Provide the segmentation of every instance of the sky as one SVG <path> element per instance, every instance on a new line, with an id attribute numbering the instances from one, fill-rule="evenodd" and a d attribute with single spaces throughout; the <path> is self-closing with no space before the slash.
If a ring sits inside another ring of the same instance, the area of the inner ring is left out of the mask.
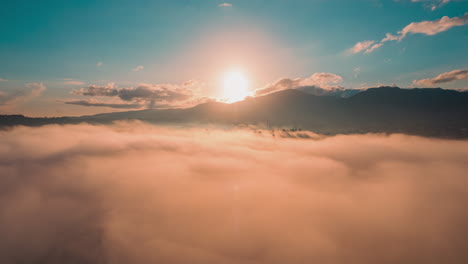
<path id="1" fill-rule="evenodd" d="M 0 113 L 39 116 L 79 115 L 147 108 L 184 107 L 223 97 L 223 76 L 230 72 L 241 72 L 249 84 L 248 89 L 254 95 L 256 90 L 274 87 L 282 80 L 291 80 L 292 85 L 313 85 L 322 87 L 357 88 L 391 85 L 402 87 L 439 87 L 451 89 L 463 89 L 468 87 L 468 1 L 444 0 L 362 0 L 358 1 L 338 0 L 232 0 L 220 1 L 216 0 L 126 1 L 121 0 L 31 1 L 18 0 L 3 3 L 0 12 Z"/>

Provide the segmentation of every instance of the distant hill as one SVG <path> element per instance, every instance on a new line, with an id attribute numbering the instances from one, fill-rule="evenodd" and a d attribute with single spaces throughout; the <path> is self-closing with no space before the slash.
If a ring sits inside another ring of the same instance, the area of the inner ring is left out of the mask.
<path id="1" fill-rule="evenodd" d="M 24 125 L 35 126 L 53 123 L 64 124 L 85 122 L 96 123 L 108 123 L 119 120 L 135 119 L 158 124 L 179 124 L 184 123 L 233 125 L 244 124 L 249 124 L 261 126 L 265 128 L 299 128 L 325 134 L 374 133 L 403 133 L 426 136 L 452 138 L 468 138 L 468 93 L 437 88 L 413 89 L 403 89 L 395 87 L 379 87 L 365 90 L 349 97 L 331 96 L 317 96 L 297 90 L 286 90 L 259 97 L 249 98 L 243 101 L 230 104 L 211 102 L 185 109 L 147 110 L 110 113 L 79 117 L 45 118 L 30 118 L 18 115 L 12 116 L 0 116 L 0 126 Z"/>

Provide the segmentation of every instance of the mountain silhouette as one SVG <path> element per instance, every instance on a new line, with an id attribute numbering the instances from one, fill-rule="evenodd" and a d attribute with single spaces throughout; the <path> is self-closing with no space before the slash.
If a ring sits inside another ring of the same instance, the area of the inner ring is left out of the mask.
<path id="1" fill-rule="evenodd" d="M 277 128 L 290 129 L 303 129 L 325 134 L 378 133 L 402 133 L 435 137 L 454 138 L 468 138 L 468 93 L 437 88 L 403 89 L 396 87 L 379 87 L 365 90 L 349 97 L 331 96 L 318 96 L 294 89 L 285 90 L 259 97 L 250 97 L 242 101 L 230 104 L 215 102 L 204 103 L 191 108 L 158 110 L 152 109 L 135 111 L 108 113 L 90 116 L 51 118 L 30 118 L 19 115 L 0 116 L 0 126 L 23 125 L 34 126 L 54 123 L 65 124 L 86 122 L 93 123 L 109 123 L 120 120 L 131 120 L 135 119 L 157 124 L 204 124 L 237 125 L 243 124 L 254 125 L 269 129 Z"/>

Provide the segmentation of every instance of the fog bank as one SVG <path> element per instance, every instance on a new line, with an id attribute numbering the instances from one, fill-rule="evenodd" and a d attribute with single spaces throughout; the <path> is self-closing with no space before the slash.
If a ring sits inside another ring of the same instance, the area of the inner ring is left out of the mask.
<path id="1" fill-rule="evenodd" d="M 157 127 L 141 123 L 120 123 L 110 126 L 78 125 L 31 127 L 19 127 L 0 133 L 0 263 L 218 263 L 354 263 L 358 264 L 389 263 L 468 263 L 466 240 L 468 233 L 468 141 L 440 140 L 402 135 L 344 135 L 324 138 L 308 132 L 271 135 L 268 131 L 203 129 L 199 128 L 181 129 Z"/>

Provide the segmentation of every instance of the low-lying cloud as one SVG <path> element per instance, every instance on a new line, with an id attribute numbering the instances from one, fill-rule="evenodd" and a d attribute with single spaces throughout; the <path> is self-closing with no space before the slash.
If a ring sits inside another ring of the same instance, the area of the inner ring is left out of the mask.
<path id="1" fill-rule="evenodd" d="M 433 78 L 430 78 L 418 80 L 413 81 L 414 84 L 420 86 L 434 86 L 440 84 L 452 82 L 458 80 L 468 80 L 468 70 L 464 69 L 459 69 L 461 70 L 455 70 L 448 72 L 443 73 Z"/>
<path id="2" fill-rule="evenodd" d="M 296 89 L 301 90 L 308 93 L 316 95 L 337 95 L 346 94 L 350 92 L 350 90 L 343 87 L 336 85 L 343 81 L 342 77 L 338 75 L 331 73 L 315 73 L 308 78 L 298 78 L 294 79 L 288 78 L 283 78 L 273 83 L 267 85 L 255 91 L 255 96 L 260 96 L 284 90 L 291 89 Z"/>
<path id="3" fill-rule="evenodd" d="M 273 137 L 270 131 L 251 130 L 183 129 L 156 127 L 139 123 L 121 123 L 111 126 L 74 125 L 33 128 L 19 127 L 0 133 L 0 263 L 7 263 L 252 263 L 467 263 L 466 240 L 468 233 L 467 177 L 468 141 L 440 140 L 401 135 L 358 135 L 321 137 L 308 132 L 279 132 Z M 311 139 L 290 139 L 300 133 Z"/>

